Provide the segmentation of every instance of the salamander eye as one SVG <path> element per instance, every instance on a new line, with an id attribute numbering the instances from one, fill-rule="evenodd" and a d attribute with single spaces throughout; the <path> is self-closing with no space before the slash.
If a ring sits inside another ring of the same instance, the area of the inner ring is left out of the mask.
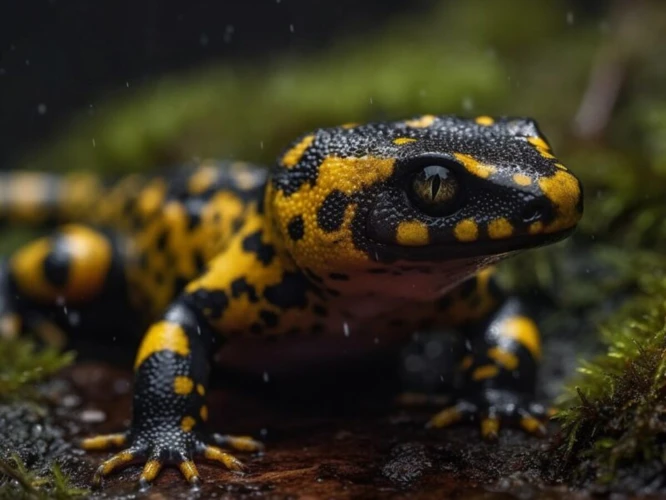
<path id="1" fill-rule="evenodd" d="M 430 165 L 424 167 L 413 176 L 411 184 L 410 197 L 415 205 L 422 211 L 428 215 L 438 217 L 449 215 L 458 208 L 461 195 L 461 188 L 456 178 L 451 170 L 445 167 L 438 165 Z"/>

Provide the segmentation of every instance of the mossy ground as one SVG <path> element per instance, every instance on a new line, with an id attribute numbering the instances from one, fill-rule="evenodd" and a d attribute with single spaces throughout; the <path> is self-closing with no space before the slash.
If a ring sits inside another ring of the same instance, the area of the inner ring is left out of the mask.
<path id="1" fill-rule="evenodd" d="M 297 58 L 281 57 L 269 62 L 258 60 L 234 67 L 214 66 L 164 78 L 112 97 L 89 113 L 78 115 L 60 135 L 16 160 L 19 167 L 50 169 L 90 168 L 103 172 L 135 171 L 211 155 L 269 162 L 288 141 L 308 128 L 348 122 L 401 117 L 422 113 L 523 114 L 536 117 L 562 160 L 584 180 L 587 212 L 575 237 L 567 243 L 527 254 L 504 265 L 503 280 L 517 292 L 538 296 L 552 306 L 544 319 L 547 332 L 568 329 L 602 344 L 602 355 L 581 365 L 581 373 L 561 393 L 563 437 L 560 452 L 565 464 L 559 471 L 559 479 L 578 486 L 593 483 L 632 490 L 648 485 L 665 486 L 648 474 L 633 474 L 638 470 L 655 470 L 658 478 L 665 464 L 663 400 L 664 351 L 666 216 L 666 104 L 666 47 L 657 37 L 666 30 L 666 10 L 660 1 L 592 3 L 585 8 L 576 2 L 515 0 L 496 2 L 475 1 L 438 3 L 427 16 L 405 15 L 374 32 L 343 41 L 326 51 Z M 56 367 L 65 360 L 52 354 L 24 358 L 30 347 L 0 343 L 0 356 L 27 359 L 25 383 L 10 375 L 11 384 L 22 391 L 35 382 L 31 375 L 42 365 Z M 643 480 L 629 484 L 624 479 L 630 474 Z"/>

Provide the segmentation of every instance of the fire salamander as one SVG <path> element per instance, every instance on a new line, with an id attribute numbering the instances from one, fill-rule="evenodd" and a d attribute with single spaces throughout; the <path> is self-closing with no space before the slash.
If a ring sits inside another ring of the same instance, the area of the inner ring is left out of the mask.
<path id="1" fill-rule="evenodd" d="M 151 177 L 132 176 L 104 185 L 93 176 L 7 173 L 0 180 L 0 216 L 12 223 L 62 223 L 52 235 L 25 245 L 3 262 L 0 274 L 0 334 L 7 338 L 49 323 L 70 331 L 72 310 L 99 325 L 118 325 L 126 310 L 137 311 L 147 327 L 136 356 L 132 422 L 128 431 L 83 439 L 85 450 L 122 449 L 99 466 L 93 479 L 94 485 L 127 463 L 145 463 L 139 483 L 146 488 L 165 465 L 176 465 L 192 486 L 201 482 L 194 460 L 216 461 L 232 471 L 243 471 L 242 463 L 223 449 L 257 451 L 262 445 L 251 438 L 208 433 L 206 397 L 210 365 L 217 353 L 232 342 L 250 338 L 295 342 L 338 343 L 344 341 L 343 329 L 352 330 L 362 337 L 407 338 L 414 330 L 452 325 L 467 336 L 467 352 L 459 363 L 463 383 L 456 403 L 434 416 L 428 425 L 438 427 L 478 418 L 484 438 L 496 439 L 501 423 L 515 423 L 531 434 L 543 431 L 544 408 L 534 402 L 535 374 L 542 354 L 538 329 L 518 299 L 504 295 L 493 277 L 493 263 L 519 251 L 557 241 L 570 234 L 583 214 L 582 184 L 558 161 L 534 121 L 522 118 L 460 117 L 424 115 L 404 121 L 347 125 L 317 130 L 296 140 L 269 170 L 249 164 L 210 161 Z M 71 310 L 65 319 L 54 313 L 65 305 Z"/>

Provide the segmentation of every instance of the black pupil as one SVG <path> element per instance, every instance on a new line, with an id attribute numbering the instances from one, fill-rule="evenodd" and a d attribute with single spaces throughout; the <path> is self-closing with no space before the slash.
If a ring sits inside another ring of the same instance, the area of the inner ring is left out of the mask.
<path id="1" fill-rule="evenodd" d="M 425 177 L 425 181 L 431 181 L 431 196 L 432 200 L 435 200 L 443 181 L 447 179 L 449 175 L 449 170 L 445 168 L 440 166 L 435 165 L 433 166 L 429 166 L 424 168 L 423 173 Z"/>

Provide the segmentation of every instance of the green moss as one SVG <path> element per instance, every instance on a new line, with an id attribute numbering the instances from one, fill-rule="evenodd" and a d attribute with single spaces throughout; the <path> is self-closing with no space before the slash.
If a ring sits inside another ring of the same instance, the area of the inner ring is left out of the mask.
<path id="1" fill-rule="evenodd" d="M 33 398 L 38 395 L 38 384 L 70 364 L 74 358 L 74 352 L 63 353 L 56 349 L 51 347 L 42 348 L 38 349 L 33 341 L 26 338 L 11 340 L 3 340 L 0 344 L 0 400 Z"/>
<path id="2" fill-rule="evenodd" d="M 50 473 L 46 476 L 39 476 L 33 472 L 28 470 L 19 457 L 15 455 L 7 460 L 0 460 L 0 498 L 33 500 L 52 499 L 63 500 L 83 497 L 89 494 L 88 490 L 74 487 L 56 464 L 51 467 Z"/>
<path id="3" fill-rule="evenodd" d="M 637 267 L 639 293 L 632 297 L 600 330 L 607 349 L 605 353 L 590 361 L 582 362 L 577 376 L 569 385 L 563 397 L 562 405 L 565 409 L 558 416 L 565 439 L 560 449 L 570 466 L 570 472 L 580 479 L 592 478 L 603 483 L 612 482 L 618 467 L 658 459 L 666 464 L 666 408 L 664 401 L 666 382 L 666 265 L 660 255 L 635 255 L 633 265 Z"/>

